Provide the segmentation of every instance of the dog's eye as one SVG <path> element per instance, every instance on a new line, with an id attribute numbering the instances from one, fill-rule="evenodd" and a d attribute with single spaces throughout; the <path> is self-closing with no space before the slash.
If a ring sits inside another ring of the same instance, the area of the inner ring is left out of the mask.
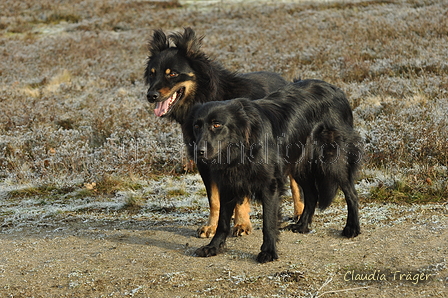
<path id="1" fill-rule="evenodd" d="M 178 73 L 174 72 L 170 72 L 167 76 L 170 78 L 173 78 L 178 76 Z"/>
<path id="2" fill-rule="evenodd" d="M 219 123 L 213 123 L 212 127 L 213 125 L 213 128 L 217 129 L 215 128 L 220 128 L 222 125 Z"/>

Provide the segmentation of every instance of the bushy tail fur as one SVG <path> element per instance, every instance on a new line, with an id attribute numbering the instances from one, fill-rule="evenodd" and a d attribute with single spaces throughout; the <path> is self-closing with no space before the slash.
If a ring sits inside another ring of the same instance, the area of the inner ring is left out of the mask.
<path id="1" fill-rule="evenodd" d="M 347 183 L 353 183 L 360 165 L 362 153 L 360 146 L 360 136 L 349 126 L 336 126 L 329 123 L 321 122 L 316 124 L 311 134 L 311 142 L 313 150 L 313 171 L 315 174 L 315 184 L 319 195 L 318 200 L 319 208 L 324 209 L 328 207 L 336 195 L 339 185 Z"/>

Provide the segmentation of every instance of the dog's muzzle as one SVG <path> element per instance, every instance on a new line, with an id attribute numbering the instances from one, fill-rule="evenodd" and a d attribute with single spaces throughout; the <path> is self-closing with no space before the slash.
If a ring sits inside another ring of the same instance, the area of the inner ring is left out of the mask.
<path id="1" fill-rule="evenodd" d="M 148 90 L 147 95 L 147 100 L 151 103 L 153 103 L 159 98 L 160 94 L 159 92 L 155 91 Z"/>

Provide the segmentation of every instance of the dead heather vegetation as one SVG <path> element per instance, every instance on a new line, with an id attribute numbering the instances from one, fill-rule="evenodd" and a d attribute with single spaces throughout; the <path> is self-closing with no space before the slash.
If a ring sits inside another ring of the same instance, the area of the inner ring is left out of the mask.
<path id="1" fill-rule="evenodd" d="M 448 7 L 445 1 L 420 0 L 277 4 L 221 4 L 207 7 L 182 5 L 176 2 L 130 1 L 5 1 L 0 2 L 0 133 L 0 179 L 5 190 L 11 188 L 10 197 L 50 196 L 76 192 L 79 197 L 97 195 L 113 196 L 120 190 L 139 190 L 149 179 L 157 179 L 157 175 L 182 174 L 185 160 L 180 130 L 177 124 L 154 118 L 151 106 L 145 102 L 145 88 L 142 77 L 147 43 L 153 29 L 161 28 L 169 32 L 191 26 L 200 34 L 205 36 L 203 50 L 231 70 L 243 72 L 262 70 L 276 71 L 288 78 L 319 78 L 340 86 L 349 96 L 354 110 L 357 127 L 366 141 L 365 165 L 359 185 L 364 200 L 394 200 L 402 202 L 443 202 L 448 196 L 448 51 Z M 129 205 L 138 204 L 143 198 L 129 200 Z"/>

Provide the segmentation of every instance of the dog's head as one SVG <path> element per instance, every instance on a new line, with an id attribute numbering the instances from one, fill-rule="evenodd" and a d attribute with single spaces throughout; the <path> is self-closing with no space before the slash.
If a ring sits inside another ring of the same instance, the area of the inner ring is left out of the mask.
<path id="1" fill-rule="evenodd" d="M 154 111 L 156 116 L 161 117 L 170 115 L 176 108 L 180 104 L 189 97 L 194 96 L 196 90 L 197 82 L 195 71 L 192 67 L 191 62 L 194 57 L 200 54 L 201 38 L 197 38 L 194 31 L 190 28 L 186 28 L 183 34 L 176 33 L 166 36 L 164 32 L 160 30 L 155 30 L 152 38 L 149 44 L 149 58 L 148 56 L 145 72 L 145 81 L 149 87 L 147 93 L 147 98 L 149 102 L 156 103 Z"/>
<path id="2" fill-rule="evenodd" d="M 235 162 L 244 162 L 243 158 L 246 150 L 250 149 L 250 145 L 258 135 L 261 124 L 258 116 L 251 101 L 246 99 L 236 99 L 228 101 L 211 102 L 195 106 L 192 111 L 188 120 L 183 126 L 184 140 L 188 147 L 190 156 L 197 162 L 198 159 L 209 163 L 229 164 Z"/>

